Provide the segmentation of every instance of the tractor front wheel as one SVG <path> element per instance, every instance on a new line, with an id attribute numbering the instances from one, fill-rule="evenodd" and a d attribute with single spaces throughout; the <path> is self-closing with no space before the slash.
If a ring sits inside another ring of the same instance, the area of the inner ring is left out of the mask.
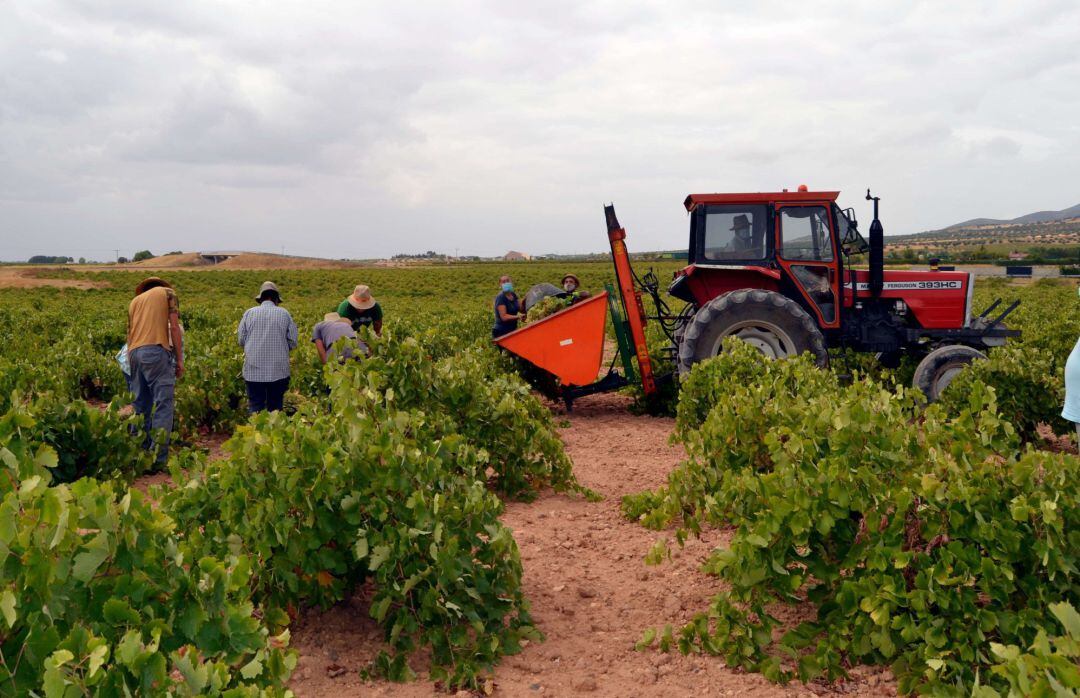
<path id="1" fill-rule="evenodd" d="M 965 345 L 946 345 L 932 351 L 924 357 L 915 370 L 913 381 L 913 385 L 924 393 L 931 402 L 936 401 L 958 373 L 975 360 L 987 358 L 984 353 Z"/>
<path id="2" fill-rule="evenodd" d="M 823 335 L 814 320 L 795 302 L 779 293 L 757 289 L 747 289 L 730 292 L 712 299 L 696 312 L 686 327 L 678 348 L 678 370 L 681 375 L 688 373 L 694 364 L 717 355 L 725 338 L 736 337 L 750 344 L 770 358 L 779 359 L 810 352 L 818 365 L 823 367 L 828 364 L 828 354 Z"/>

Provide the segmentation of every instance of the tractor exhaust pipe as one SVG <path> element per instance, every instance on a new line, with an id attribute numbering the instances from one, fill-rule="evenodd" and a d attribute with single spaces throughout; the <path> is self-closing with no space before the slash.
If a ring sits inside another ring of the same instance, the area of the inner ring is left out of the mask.
<path id="1" fill-rule="evenodd" d="M 873 298 L 880 298 L 883 288 L 884 265 L 883 260 L 884 249 L 883 227 L 879 219 L 879 205 L 880 197 L 872 196 L 869 188 L 865 199 L 873 201 L 873 220 L 869 229 L 869 290 Z"/>

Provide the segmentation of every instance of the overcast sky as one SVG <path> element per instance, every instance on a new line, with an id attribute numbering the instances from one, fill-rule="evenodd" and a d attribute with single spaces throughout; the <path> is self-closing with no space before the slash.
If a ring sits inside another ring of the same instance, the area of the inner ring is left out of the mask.
<path id="1" fill-rule="evenodd" d="M 489 255 L 516 249 L 532 253 L 605 250 L 602 203 L 614 201 L 632 250 L 684 247 L 688 224 L 681 200 L 690 192 L 837 188 L 867 223 L 866 186 L 881 196 L 886 233 L 911 233 L 978 216 L 1005 217 L 1080 204 L 1080 2 L 632 2 L 356 2 L 260 2 L 121 0 L 0 2 L 0 260 L 55 253 L 101 259 L 138 250 L 257 249 L 318 256 L 362 258 L 428 250 Z"/>

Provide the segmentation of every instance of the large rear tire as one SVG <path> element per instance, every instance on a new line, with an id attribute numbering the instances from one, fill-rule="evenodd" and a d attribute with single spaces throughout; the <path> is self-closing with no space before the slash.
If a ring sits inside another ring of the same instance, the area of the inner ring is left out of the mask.
<path id="1" fill-rule="evenodd" d="M 809 352 L 820 367 L 828 366 L 828 355 L 824 337 L 814 320 L 794 301 L 776 292 L 757 289 L 746 289 L 731 292 L 714 298 L 700 308 L 687 325 L 678 349 L 678 370 L 681 375 L 687 374 L 695 363 L 715 356 L 720 352 L 722 341 L 729 336 L 735 336 L 749 343 L 770 358 L 785 358 Z"/>
<path id="2" fill-rule="evenodd" d="M 913 385 L 924 393 L 931 402 L 936 401 L 960 371 L 976 360 L 986 358 L 985 354 L 971 347 L 964 345 L 947 345 L 934 350 L 925 356 L 916 368 L 913 379 Z"/>

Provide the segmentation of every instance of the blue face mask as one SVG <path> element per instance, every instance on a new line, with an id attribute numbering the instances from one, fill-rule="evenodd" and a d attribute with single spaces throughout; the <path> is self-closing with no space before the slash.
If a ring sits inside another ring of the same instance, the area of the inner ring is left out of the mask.
<path id="1" fill-rule="evenodd" d="M 513 284 L 509 282 L 505 282 L 507 283 L 503 283 L 501 287 L 504 292 L 509 292 L 513 291 Z"/>

